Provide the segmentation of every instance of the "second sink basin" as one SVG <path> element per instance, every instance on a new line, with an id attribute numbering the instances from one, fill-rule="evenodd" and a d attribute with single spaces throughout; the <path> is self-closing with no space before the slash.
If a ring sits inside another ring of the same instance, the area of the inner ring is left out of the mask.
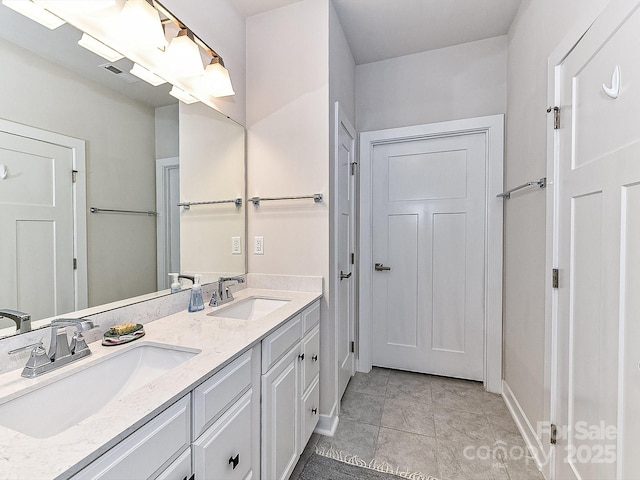
<path id="1" fill-rule="evenodd" d="M 243 300 L 239 300 L 227 307 L 224 307 L 214 312 L 207 314 L 216 317 L 231 318 L 245 320 L 257 320 L 271 313 L 281 307 L 287 304 L 290 300 L 284 299 L 278 299 L 266 297 L 249 297 Z"/>
<path id="2" fill-rule="evenodd" d="M 34 438 L 47 438 L 62 432 L 101 410 L 108 404 L 117 400 L 152 381 L 168 371 L 195 356 L 198 350 L 159 344 L 140 344 L 104 357 L 65 377 L 51 382 L 10 400 L 0 405 L 0 424 Z"/>

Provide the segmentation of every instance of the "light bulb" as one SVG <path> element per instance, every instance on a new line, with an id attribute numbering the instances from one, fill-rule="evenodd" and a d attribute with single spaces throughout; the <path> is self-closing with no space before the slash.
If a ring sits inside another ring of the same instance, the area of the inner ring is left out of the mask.
<path id="1" fill-rule="evenodd" d="M 169 93 L 176 98 L 181 101 L 187 104 L 189 104 L 194 103 L 198 101 L 198 99 L 192 96 L 181 89 L 175 86 L 174 85 Z"/>
<path id="2" fill-rule="evenodd" d="M 235 95 L 231 82 L 228 70 L 216 59 L 214 59 L 211 64 L 207 66 L 204 74 L 203 81 L 205 90 L 213 97 L 219 97 Z"/>
<path id="3" fill-rule="evenodd" d="M 163 49 L 167 44 L 160 18 L 159 12 L 154 8 L 145 0 L 127 0 L 122 9 L 120 16 L 121 24 L 125 38 L 132 44 L 132 47 L 155 48 Z"/>
<path id="4" fill-rule="evenodd" d="M 136 63 L 130 71 L 134 75 L 150 84 L 154 86 L 158 86 L 167 82 L 163 79 L 149 70 Z"/>
<path id="5" fill-rule="evenodd" d="M 2 4 L 40 24 L 52 30 L 66 23 L 65 21 L 29 0 L 2 0 Z"/>
<path id="6" fill-rule="evenodd" d="M 182 29 L 176 37 L 172 39 L 166 51 L 165 64 L 176 76 L 187 77 L 192 77 L 204 74 L 204 69 L 198 45 L 189 37 L 186 29 Z"/>

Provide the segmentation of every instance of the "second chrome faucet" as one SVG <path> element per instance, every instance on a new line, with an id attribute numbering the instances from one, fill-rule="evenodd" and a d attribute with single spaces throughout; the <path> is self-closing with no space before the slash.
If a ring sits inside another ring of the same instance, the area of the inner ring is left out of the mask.
<path id="1" fill-rule="evenodd" d="M 234 300 L 233 294 L 229 288 L 225 286 L 225 283 L 228 282 L 234 281 L 240 284 L 246 282 L 242 276 L 235 276 L 233 277 L 219 277 L 218 282 L 218 288 L 213 292 L 212 297 L 209 303 L 209 306 L 216 307 L 225 304 Z"/>

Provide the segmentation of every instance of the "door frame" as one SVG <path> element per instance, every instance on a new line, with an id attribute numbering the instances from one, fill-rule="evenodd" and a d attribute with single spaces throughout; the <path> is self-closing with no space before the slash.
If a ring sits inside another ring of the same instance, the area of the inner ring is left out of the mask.
<path id="1" fill-rule="evenodd" d="M 170 207 L 167 196 L 169 192 L 168 183 L 168 171 L 177 167 L 179 168 L 179 157 L 175 156 L 156 160 L 156 196 L 157 226 L 157 282 L 158 290 L 169 288 L 164 286 L 168 278 L 168 259 L 171 246 L 168 242 L 170 225 L 168 212 L 166 207 Z"/>
<path id="2" fill-rule="evenodd" d="M 72 196 L 74 229 L 74 256 L 77 260 L 77 267 L 74 271 L 75 311 L 88 308 L 88 271 L 87 258 L 86 177 L 86 144 L 83 140 L 4 119 L 0 119 L 0 131 L 19 136 L 57 145 L 71 150 L 72 154 L 73 169 L 76 173 Z"/>
<path id="3" fill-rule="evenodd" d="M 491 392 L 502 394 L 502 293 L 503 271 L 503 200 L 495 196 L 503 191 L 504 124 L 504 114 L 365 132 L 360 133 L 359 165 L 360 169 L 359 210 L 359 292 L 358 297 L 359 327 L 357 371 L 368 372 L 372 367 L 373 315 L 373 303 L 372 198 L 372 170 L 373 149 L 376 145 L 467 134 L 485 134 L 487 141 L 486 189 L 485 240 L 485 279 L 484 372 L 484 388 Z"/>

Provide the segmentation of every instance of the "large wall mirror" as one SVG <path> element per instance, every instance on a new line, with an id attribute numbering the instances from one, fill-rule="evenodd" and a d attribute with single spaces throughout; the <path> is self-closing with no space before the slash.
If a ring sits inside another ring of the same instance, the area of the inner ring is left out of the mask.
<path id="1" fill-rule="evenodd" d="M 96 310 L 112 308 L 114 302 L 168 294 L 169 273 L 202 274 L 204 283 L 216 280 L 218 276 L 246 273 L 245 238 L 245 128 L 219 112 L 200 103 L 185 105 L 169 95 L 170 85 L 153 87 L 129 73 L 132 63 L 125 58 L 112 63 L 76 45 L 82 33 L 67 24 L 50 31 L 0 4 L 0 57 L 3 74 L 0 78 L 0 273 L 0 307 L 29 312 L 38 327 L 41 320 L 88 308 Z M 0 337 L 15 334 L 15 323 L 0 317 Z M 188 208 L 177 206 L 185 202 L 197 203 Z"/>

